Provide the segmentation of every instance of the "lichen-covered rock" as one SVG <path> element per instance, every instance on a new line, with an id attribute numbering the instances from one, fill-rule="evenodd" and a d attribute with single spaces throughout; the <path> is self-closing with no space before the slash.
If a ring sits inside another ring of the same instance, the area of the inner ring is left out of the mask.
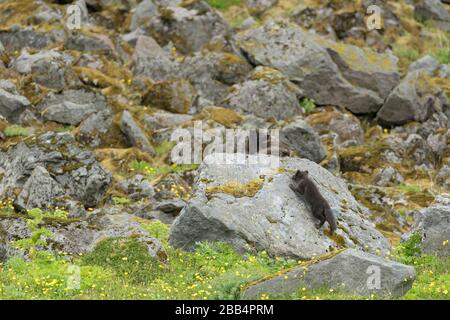
<path id="1" fill-rule="evenodd" d="M 54 50 L 42 51 L 34 54 L 30 54 L 25 50 L 23 50 L 20 56 L 12 62 L 12 68 L 23 74 L 32 74 L 32 80 L 51 89 L 60 90 L 74 85 L 79 82 L 75 74 L 70 67 L 73 58 L 67 55 L 62 54 Z"/>
<path id="2" fill-rule="evenodd" d="M 231 89 L 231 93 L 225 98 L 225 104 L 229 107 L 248 114 L 252 114 L 264 118 L 286 119 L 295 115 L 301 114 L 302 110 L 299 101 L 302 92 L 282 74 L 278 71 L 267 67 L 258 67 L 249 75 L 248 80 L 240 84 L 236 85 Z"/>
<path id="3" fill-rule="evenodd" d="M 334 141 L 338 147 L 344 147 L 352 145 L 360 145 L 364 143 L 364 130 L 363 130 L 359 119 L 351 113 L 332 109 L 324 109 L 319 112 L 309 115 L 305 120 L 321 135 L 332 133 L 338 135 Z"/>
<path id="4" fill-rule="evenodd" d="M 18 207 L 27 209 L 38 208 L 47 209 L 57 203 L 64 205 L 64 197 L 66 194 L 61 185 L 55 180 L 51 176 L 45 168 L 41 166 L 36 166 L 27 180 L 17 198 L 16 203 Z"/>
<path id="5" fill-rule="evenodd" d="M 439 0 L 421 0 L 415 5 L 414 10 L 414 14 L 417 19 L 423 21 L 431 20 L 439 29 L 446 31 L 450 31 L 450 14 L 447 10 L 446 6 Z"/>
<path id="6" fill-rule="evenodd" d="M 402 237 L 403 240 L 409 239 L 412 235 L 417 234 L 420 236 L 421 240 L 420 248 L 422 253 L 427 254 L 438 255 L 444 257 L 450 256 L 450 194 L 443 194 L 436 198 L 434 203 L 430 207 L 420 210 L 415 217 L 415 223 L 409 232 Z"/>
<path id="7" fill-rule="evenodd" d="M 142 120 L 145 127 L 150 130 L 155 131 L 161 129 L 175 127 L 179 127 L 186 123 L 190 122 L 194 116 L 183 114 L 171 113 L 169 112 L 159 111 L 149 115 L 145 114 Z"/>
<path id="8" fill-rule="evenodd" d="M 382 124 L 393 125 L 401 125 L 411 121 L 415 121 L 422 122 L 426 120 L 435 112 L 442 111 L 445 105 L 449 104 L 448 100 L 442 90 L 442 89 L 435 85 L 433 83 L 424 70 L 416 70 L 408 74 L 394 90 L 390 93 L 382 107 L 377 114 L 377 118 Z"/>
<path id="9" fill-rule="evenodd" d="M 295 121 L 282 128 L 280 132 L 280 142 L 284 143 L 288 148 L 295 151 L 302 157 L 318 163 L 322 161 L 326 157 L 327 153 L 325 148 L 321 141 L 319 136 L 315 130 L 305 121 L 301 119 Z"/>
<path id="10" fill-rule="evenodd" d="M 177 63 L 173 61 L 168 53 L 162 49 L 159 45 L 153 38 L 146 36 L 139 36 L 137 39 L 134 52 L 132 57 L 133 63 L 133 71 L 135 75 L 149 78 L 155 81 L 165 80 L 172 77 L 175 72 Z"/>
<path id="11" fill-rule="evenodd" d="M 258 15 L 262 13 L 266 10 L 275 5 L 278 1 L 279 0 L 246 0 L 246 5 L 250 12 L 251 13 L 255 15 Z"/>
<path id="12" fill-rule="evenodd" d="M 209 105 L 221 105 L 227 95 L 229 90 L 229 86 L 236 84 L 243 81 L 252 68 L 246 60 L 239 56 L 229 53 L 204 51 L 195 53 L 192 57 L 187 57 L 180 66 L 178 73 L 180 77 L 188 79 L 193 85 L 201 98 L 208 101 Z"/>
<path id="13" fill-rule="evenodd" d="M 239 35 L 238 43 L 253 64 L 269 66 L 279 70 L 300 87 L 306 97 L 314 99 L 319 105 L 334 105 L 344 107 L 355 113 L 361 114 L 377 112 L 389 90 L 397 84 L 399 78 L 396 58 L 390 55 L 383 55 L 353 46 L 338 44 L 324 38 L 310 34 L 292 24 L 268 22 L 264 26 L 246 31 Z"/>
<path id="14" fill-rule="evenodd" d="M 120 128 L 122 132 L 125 136 L 130 144 L 139 148 L 151 155 L 154 155 L 155 153 L 154 149 L 147 138 L 145 133 L 135 121 L 129 111 L 125 110 L 122 114 L 120 121 Z"/>
<path id="15" fill-rule="evenodd" d="M 68 133 L 59 133 L 49 132 L 38 136 L 26 142 L 21 142 L 7 151 L 0 153 L 0 169 L 3 173 L 0 182 L 0 193 L 4 197 L 8 196 L 15 199 L 15 205 L 20 209 L 31 209 L 35 207 L 39 207 L 44 209 L 57 206 L 64 207 L 64 200 L 76 200 L 85 207 L 95 207 L 101 200 L 111 181 L 111 174 L 101 166 L 90 152 L 82 149 L 75 141 L 74 137 Z M 46 186 L 40 185 L 45 182 Z"/>
<path id="16" fill-rule="evenodd" d="M 358 250 L 348 249 L 336 255 L 332 255 L 293 269 L 268 279 L 263 280 L 247 286 L 243 293 L 243 297 L 247 299 L 257 298 L 263 293 L 273 296 L 284 294 L 292 294 L 303 288 L 312 289 L 330 289 L 347 292 L 359 296 L 374 296 L 385 298 L 397 298 L 402 296 L 410 290 L 416 277 L 416 273 L 413 267 L 390 261 L 378 256 Z"/>
<path id="17" fill-rule="evenodd" d="M 284 256 L 306 259 L 328 252 L 339 246 L 358 247 L 367 247 L 371 251 L 379 251 L 384 252 L 389 249 L 389 243 L 366 218 L 367 210 L 355 201 L 344 182 L 316 164 L 306 159 L 282 158 L 279 170 L 259 165 L 238 164 L 234 156 L 221 154 L 211 154 L 205 158 L 195 182 L 196 187 L 192 197 L 171 227 L 170 240 L 171 245 L 191 251 L 199 241 L 222 241 L 230 244 L 240 252 L 259 250 L 265 250 L 274 256 Z M 299 169 L 308 170 L 322 194 L 328 201 L 338 217 L 339 227 L 336 235 L 329 237 L 325 231 L 316 229 L 313 218 L 307 206 L 289 187 L 292 175 Z M 227 165 L 220 164 L 224 156 L 230 161 Z M 274 159 L 269 156 L 262 156 L 266 160 Z"/>
<path id="18" fill-rule="evenodd" d="M 146 245 L 149 255 L 161 261 L 165 260 L 166 255 L 161 244 L 157 239 L 150 237 L 148 233 L 141 225 L 138 218 L 131 215 L 115 212 L 109 213 L 101 211 L 99 212 L 94 212 L 89 220 L 75 221 L 55 221 L 44 219 L 44 226 L 53 234 L 49 237 L 44 237 L 47 242 L 47 246 L 39 248 L 56 253 L 64 252 L 70 255 L 77 255 L 92 252 L 100 241 L 114 237 L 121 237 L 137 239 Z M 16 248 L 11 247 L 10 242 L 30 237 L 31 233 L 27 226 L 25 218 L 9 217 L 4 218 L 0 218 L 0 262 L 18 253 Z"/>
<path id="19" fill-rule="evenodd" d="M 11 81 L 7 80 L 0 80 L 0 115 L 7 119 L 8 121 L 12 122 L 16 122 L 19 118 L 21 114 L 30 104 L 29 100 L 23 96 L 18 93 L 15 86 Z"/>
<path id="20" fill-rule="evenodd" d="M 43 31 L 35 31 L 32 27 L 24 28 L 20 28 L 16 27 L 11 29 L 7 31 L 0 31 L 0 40 L 5 48 L 7 52 L 12 52 L 16 50 L 20 50 L 24 48 L 43 49 L 53 44 L 57 43 L 61 43 L 65 41 L 66 37 L 64 30 L 61 29 L 57 30 L 57 29 L 45 32 Z"/>
<path id="21" fill-rule="evenodd" d="M 113 116 L 110 108 L 102 111 L 95 113 L 91 115 L 81 122 L 76 131 L 75 135 L 78 141 L 88 144 L 93 147 L 98 147 L 102 145 L 111 138 L 113 122 Z"/>
<path id="22" fill-rule="evenodd" d="M 172 80 L 161 81 L 156 83 L 151 86 L 146 94 L 143 98 L 143 103 L 161 109 L 171 112 L 184 114 L 189 112 L 196 100 L 197 94 L 194 87 L 190 83 L 190 82 L 184 79 L 170 79 Z"/>
<path id="23" fill-rule="evenodd" d="M 50 93 L 41 103 L 36 106 L 45 120 L 53 121 L 65 124 L 77 125 L 91 115 L 97 112 L 109 109 L 108 105 L 105 98 L 102 95 L 83 90 L 67 90 L 59 94 Z"/>
<path id="24" fill-rule="evenodd" d="M 138 174 L 131 178 L 122 181 L 118 184 L 118 188 L 127 195 L 130 199 L 135 200 L 139 200 L 145 198 L 150 198 L 155 194 L 154 189 L 151 183 L 142 175 Z"/>
<path id="25" fill-rule="evenodd" d="M 200 0 L 185 2 L 177 6 L 172 6 L 160 7 L 158 15 L 150 19 L 148 23 L 144 28 L 162 45 L 166 45 L 170 40 L 178 50 L 185 54 L 192 53 L 201 49 L 211 41 L 214 37 L 223 36 L 229 33 L 230 29 L 227 23 L 218 12 L 214 10 L 205 2 Z"/>

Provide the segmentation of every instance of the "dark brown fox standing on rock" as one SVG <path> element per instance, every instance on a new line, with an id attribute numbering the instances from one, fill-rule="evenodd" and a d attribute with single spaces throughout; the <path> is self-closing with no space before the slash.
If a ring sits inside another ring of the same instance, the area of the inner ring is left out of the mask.
<path id="1" fill-rule="evenodd" d="M 315 226 L 320 229 L 326 221 L 329 223 L 331 232 L 333 234 L 337 227 L 336 220 L 330 207 L 327 201 L 320 193 L 318 189 L 308 175 L 308 171 L 303 172 L 299 170 L 296 173 L 293 178 L 294 184 L 290 184 L 291 189 L 295 192 L 303 195 L 306 201 L 310 206 L 312 213 L 314 217 L 321 221 Z"/>

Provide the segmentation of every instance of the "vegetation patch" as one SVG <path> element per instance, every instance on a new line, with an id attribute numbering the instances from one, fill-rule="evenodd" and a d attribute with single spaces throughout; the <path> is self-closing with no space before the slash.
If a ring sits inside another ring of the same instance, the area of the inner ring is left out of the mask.
<path id="1" fill-rule="evenodd" d="M 207 196 L 211 196 L 212 194 L 219 193 L 224 193 L 232 195 L 237 198 L 244 197 L 254 197 L 256 194 L 262 187 L 264 183 L 264 179 L 258 178 L 259 179 L 252 180 L 244 184 L 234 181 L 227 182 L 223 185 L 219 186 L 210 186 L 206 187 L 206 192 Z"/>

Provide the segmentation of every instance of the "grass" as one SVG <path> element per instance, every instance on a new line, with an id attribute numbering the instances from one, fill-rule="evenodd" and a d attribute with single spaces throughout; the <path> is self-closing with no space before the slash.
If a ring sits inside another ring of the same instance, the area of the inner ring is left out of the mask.
<path id="1" fill-rule="evenodd" d="M 135 160 L 130 163 L 130 170 L 138 172 L 146 175 L 147 179 L 153 179 L 159 176 L 171 173 L 182 173 L 198 169 L 198 164 L 187 165 L 181 164 L 176 164 L 168 165 L 164 164 L 156 167 L 153 166 L 149 163 L 145 161 L 139 161 Z"/>
<path id="2" fill-rule="evenodd" d="M 242 285 L 285 268 L 294 266 L 297 261 L 282 259 L 272 259 L 264 252 L 244 257 L 240 256 L 230 246 L 220 243 L 201 243 L 195 252 L 185 252 L 168 246 L 168 226 L 159 222 L 149 223 L 144 226 L 154 235 L 158 236 L 164 245 L 168 256 L 166 263 L 162 263 L 149 256 L 144 245 L 135 239 L 113 238 L 101 242 L 92 253 L 74 259 L 70 262 L 62 256 L 55 256 L 41 253 L 31 263 L 15 256 L 0 266 L 0 299 L 237 299 Z M 71 269 L 79 270 L 80 278 L 80 287 L 71 289 L 67 286 L 68 272 Z"/>
<path id="3" fill-rule="evenodd" d="M 445 49 L 440 49 L 442 50 L 438 50 L 434 55 L 434 56 L 441 64 L 445 64 L 449 65 L 450 63 L 450 51 Z"/>
<path id="4" fill-rule="evenodd" d="M 212 6 L 214 8 L 221 10 L 225 10 L 232 6 L 236 6 L 241 5 L 242 1 L 243 0 L 207 0 L 208 4 Z"/>
<path id="5" fill-rule="evenodd" d="M 20 126 L 18 125 L 13 125 L 6 127 L 4 130 L 4 135 L 7 137 L 26 136 L 27 136 L 30 134 L 28 129 Z"/>
<path id="6" fill-rule="evenodd" d="M 301 100 L 300 104 L 302 108 L 303 108 L 306 113 L 308 113 L 312 112 L 316 108 L 315 101 L 312 99 L 305 98 Z"/>
<path id="7" fill-rule="evenodd" d="M 420 56 L 420 54 L 416 49 L 407 47 L 405 46 L 395 46 L 394 49 L 394 54 L 400 58 L 404 58 L 405 59 L 410 63 L 411 63 L 417 60 Z"/>
<path id="8" fill-rule="evenodd" d="M 402 183 L 396 188 L 399 190 L 408 193 L 419 193 L 423 191 L 421 187 L 414 185 L 410 185 Z"/>
<path id="9" fill-rule="evenodd" d="M 0 265 L 0 299 L 239 299 L 242 286 L 246 284 L 284 269 L 296 266 L 298 261 L 270 257 L 264 251 L 254 255 L 240 256 L 228 245 L 221 243 L 201 243 L 193 253 L 172 248 L 168 244 L 169 227 L 158 221 L 142 224 L 151 235 L 160 239 L 167 253 L 167 261 L 163 263 L 149 256 L 145 245 L 133 238 L 112 238 L 102 241 L 92 253 L 76 257 L 71 261 L 64 257 L 50 254 L 40 251 L 36 258 L 31 261 L 25 261 L 18 257 L 11 258 L 5 263 Z M 449 274 L 450 260 L 420 254 L 419 244 L 421 239 L 416 236 L 396 248 L 394 258 L 400 262 L 414 266 L 418 275 L 413 287 L 402 299 L 449 299 L 450 278 Z M 303 288 L 294 294 L 275 297 L 263 295 L 259 299 L 299 299 L 308 300 L 337 299 L 376 299 L 376 297 L 363 298 L 346 293 L 327 289 L 309 290 Z M 68 286 L 74 269 L 79 276 L 79 286 Z"/>

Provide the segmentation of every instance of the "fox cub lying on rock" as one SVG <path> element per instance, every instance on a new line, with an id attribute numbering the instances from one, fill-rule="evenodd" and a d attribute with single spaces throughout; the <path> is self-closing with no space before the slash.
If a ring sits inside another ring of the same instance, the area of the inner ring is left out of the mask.
<path id="1" fill-rule="evenodd" d="M 326 221 L 329 223 L 331 232 L 333 234 L 337 227 L 336 220 L 334 216 L 330 206 L 327 201 L 320 193 L 318 189 L 308 175 L 308 171 L 303 172 L 299 170 L 296 173 L 293 178 L 294 184 L 290 184 L 290 188 L 295 192 L 303 195 L 305 200 L 309 205 L 311 209 L 312 213 L 315 218 L 319 219 L 319 223 L 315 226 L 320 229 Z"/>

